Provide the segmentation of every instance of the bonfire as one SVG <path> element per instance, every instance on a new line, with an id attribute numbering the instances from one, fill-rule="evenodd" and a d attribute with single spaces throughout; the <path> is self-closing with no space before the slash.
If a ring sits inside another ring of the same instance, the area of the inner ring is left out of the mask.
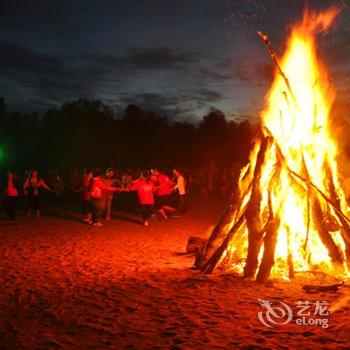
<path id="1" fill-rule="evenodd" d="M 249 164 L 242 169 L 239 178 L 239 194 L 233 199 L 196 258 L 196 266 L 207 273 L 219 266 L 224 269 L 241 273 L 246 277 L 255 279 L 260 282 L 265 282 L 272 276 L 279 276 L 288 279 L 293 278 L 296 273 L 303 271 L 319 272 L 336 277 L 348 276 L 350 264 L 350 221 L 347 216 L 348 210 L 337 162 L 338 151 L 336 141 L 332 136 L 330 124 L 330 112 L 335 96 L 327 71 L 317 56 L 316 43 L 317 33 L 327 30 L 339 11 L 330 8 L 328 11 L 316 13 L 305 12 L 303 19 L 292 29 L 284 55 L 279 60 L 271 48 L 268 36 L 258 32 L 260 38 L 268 50 L 276 69 L 274 80 L 266 98 L 265 107 L 261 114 L 261 128 L 250 156 Z"/>

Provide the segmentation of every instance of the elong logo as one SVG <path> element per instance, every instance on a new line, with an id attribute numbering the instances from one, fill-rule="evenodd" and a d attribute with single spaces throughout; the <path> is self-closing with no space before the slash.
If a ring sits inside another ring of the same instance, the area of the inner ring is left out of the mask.
<path id="1" fill-rule="evenodd" d="M 261 323 L 267 327 L 271 328 L 278 325 L 284 325 L 290 323 L 295 315 L 295 324 L 299 326 L 320 326 L 323 328 L 328 328 L 328 317 L 329 313 L 328 308 L 329 303 L 325 301 L 317 301 L 313 303 L 309 301 L 299 301 L 295 302 L 297 310 L 294 314 L 291 307 L 286 303 L 279 301 L 273 301 L 258 299 L 261 307 L 265 309 L 258 312 L 258 318 Z"/>

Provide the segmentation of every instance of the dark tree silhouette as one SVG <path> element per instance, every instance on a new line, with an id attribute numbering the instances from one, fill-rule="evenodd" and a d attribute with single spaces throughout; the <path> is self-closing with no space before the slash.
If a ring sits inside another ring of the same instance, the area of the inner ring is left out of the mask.
<path id="1" fill-rule="evenodd" d="M 253 132 L 248 121 L 240 123 L 228 122 L 221 111 L 213 109 L 204 117 L 197 127 L 187 121 L 170 123 L 165 116 L 161 116 L 151 111 L 145 111 L 135 104 L 127 105 L 122 118 L 117 118 L 112 108 L 97 100 L 81 99 L 64 103 L 60 108 L 47 110 L 40 119 L 36 113 L 30 114 L 8 111 L 4 99 L 0 97 L 0 155 L 2 168 L 13 167 L 19 169 L 37 167 L 44 169 L 53 168 L 69 169 L 96 166 L 108 166 L 112 163 L 121 167 L 139 167 L 156 165 L 165 167 L 182 166 L 202 166 L 214 161 L 220 167 L 226 167 L 234 163 L 242 164 L 247 161 Z"/>

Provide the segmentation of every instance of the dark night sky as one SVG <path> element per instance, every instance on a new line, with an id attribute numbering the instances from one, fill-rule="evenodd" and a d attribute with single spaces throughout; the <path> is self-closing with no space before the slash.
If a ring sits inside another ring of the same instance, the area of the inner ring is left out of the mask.
<path id="1" fill-rule="evenodd" d="M 290 26 L 300 15 L 305 2 L 293 0 L 258 1 L 248 0 L 89 0 L 82 1 L 52 0 L 18 1 L 2 1 L 0 17 L 0 63 L 1 71 L 0 92 L 11 109 L 41 112 L 50 107 L 56 107 L 65 101 L 80 98 L 97 98 L 114 107 L 120 114 L 127 103 L 137 103 L 145 108 L 163 112 L 173 119 L 193 118 L 198 119 L 212 107 L 219 108 L 232 117 L 254 115 L 262 104 L 271 74 L 271 66 L 265 50 L 255 35 L 256 30 L 262 30 L 270 35 L 274 46 L 280 54 L 283 50 L 283 41 Z M 350 108 L 349 66 L 350 48 L 350 1 L 319 1 L 305 1 L 313 8 L 325 8 L 331 4 L 344 7 L 332 30 L 320 38 L 322 53 L 330 67 L 332 76 L 338 89 L 338 102 Z"/>

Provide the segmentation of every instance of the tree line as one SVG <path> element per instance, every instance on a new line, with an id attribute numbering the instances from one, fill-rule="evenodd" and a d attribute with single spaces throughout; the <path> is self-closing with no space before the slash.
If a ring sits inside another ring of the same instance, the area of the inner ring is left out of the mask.
<path id="1" fill-rule="evenodd" d="M 47 110 L 41 117 L 36 113 L 28 113 L 8 111 L 4 99 L 0 97 L 0 160 L 1 168 L 28 169 L 32 167 L 65 169 L 115 165 L 119 167 L 139 167 L 156 165 L 166 167 L 180 166 L 185 167 L 199 167 L 213 162 L 219 167 L 227 167 L 234 163 L 242 164 L 247 161 L 255 130 L 249 121 L 238 122 L 228 121 L 221 111 L 213 109 L 196 125 L 186 121 L 172 123 L 165 117 L 146 111 L 134 104 L 127 105 L 121 118 L 117 118 L 112 108 L 98 100 L 81 99 L 64 103 L 61 107 Z"/>

